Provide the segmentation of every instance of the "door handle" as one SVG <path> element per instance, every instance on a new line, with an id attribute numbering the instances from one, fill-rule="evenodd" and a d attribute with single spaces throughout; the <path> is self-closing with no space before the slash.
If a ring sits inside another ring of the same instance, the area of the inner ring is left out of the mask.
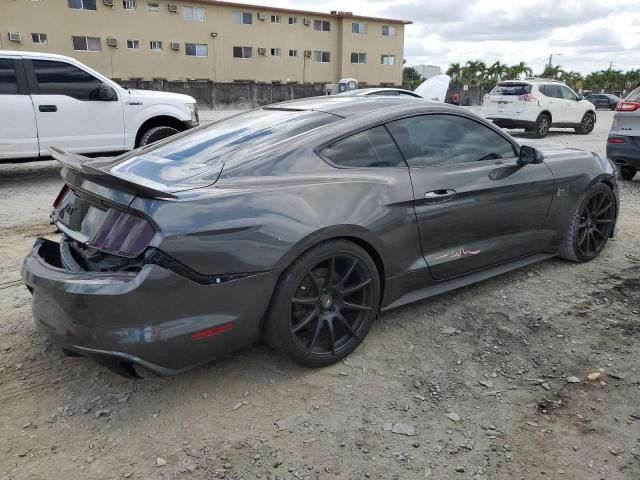
<path id="1" fill-rule="evenodd" d="M 445 202 L 452 199 L 456 195 L 456 191 L 451 189 L 441 189 L 443 190 L 438 190 L 427 192 L 425 193 L 424 197 L 427 203 L 438 203 Z"/>
<path id="2" fill-rule="evenodd" d="M 55 105 L 40 105 L 39 107 L 39 111 L 42 112 L 57 112 L 57 106 Z"/>

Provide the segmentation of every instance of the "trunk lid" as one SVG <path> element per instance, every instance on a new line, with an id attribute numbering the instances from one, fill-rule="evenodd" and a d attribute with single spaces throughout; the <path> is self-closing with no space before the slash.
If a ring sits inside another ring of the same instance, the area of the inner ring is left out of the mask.
<path id="1" fill-rule="evenodd" d="M 485 100 L 483 104 L 483 114 L 509 117 L 520 114 L 523 110 L 526 102 L 522 99 L 526 95 L 530 95 L 532 88 L 532 84 L 521 82 L 500 82 L 491 90 L 489 94 L 485 96 Z"/>

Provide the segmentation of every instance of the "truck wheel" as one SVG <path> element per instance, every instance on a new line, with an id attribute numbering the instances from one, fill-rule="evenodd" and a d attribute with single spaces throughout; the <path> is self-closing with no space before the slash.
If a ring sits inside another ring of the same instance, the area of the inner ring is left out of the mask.
<path id="1" fill-rule="evenodd" d="M 167 126 L 158 126 L 152 128 L 148 130 L 141 136 L 140 141 L 138 146 L 145 146 L 151 144 L 168 137 L 180 132 L 175 128 Z"/>

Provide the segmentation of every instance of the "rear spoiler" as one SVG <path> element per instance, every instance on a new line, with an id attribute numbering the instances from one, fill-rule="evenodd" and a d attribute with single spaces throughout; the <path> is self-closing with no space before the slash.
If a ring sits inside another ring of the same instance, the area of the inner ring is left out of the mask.
<path id="1" fill-rule="evenodd" d="M 92 159 L 88 157 L 68 152 L 55 147 L 48 147 L 53 158 L 57 160 L 64 168 L 92 177 L 101 177 L 109 183 L 115 183 L 124 186 L 135 193 L 145 197 L 175 199 L 175 195 L 127 180 L 109 173 L 103 170 L 94 167 L 88 164 Z"/>

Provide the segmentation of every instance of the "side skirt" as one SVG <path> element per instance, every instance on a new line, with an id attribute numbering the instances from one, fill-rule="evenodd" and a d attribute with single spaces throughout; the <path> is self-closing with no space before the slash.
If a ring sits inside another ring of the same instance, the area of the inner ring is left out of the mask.
<path id="1" fill-rule="evenodd" d="M 448 280 L 436 283 L 420 289 L 412 291 L 404 295 L 397 300 L 381 309 L 381 311 L 386 311 L 411 303 L 463 287 L 500 275 L 504 273 L 524 267 L 556 256 L 558 254 L 537 254 L 521 258 L 508 263 L 502 264 Z"/>

